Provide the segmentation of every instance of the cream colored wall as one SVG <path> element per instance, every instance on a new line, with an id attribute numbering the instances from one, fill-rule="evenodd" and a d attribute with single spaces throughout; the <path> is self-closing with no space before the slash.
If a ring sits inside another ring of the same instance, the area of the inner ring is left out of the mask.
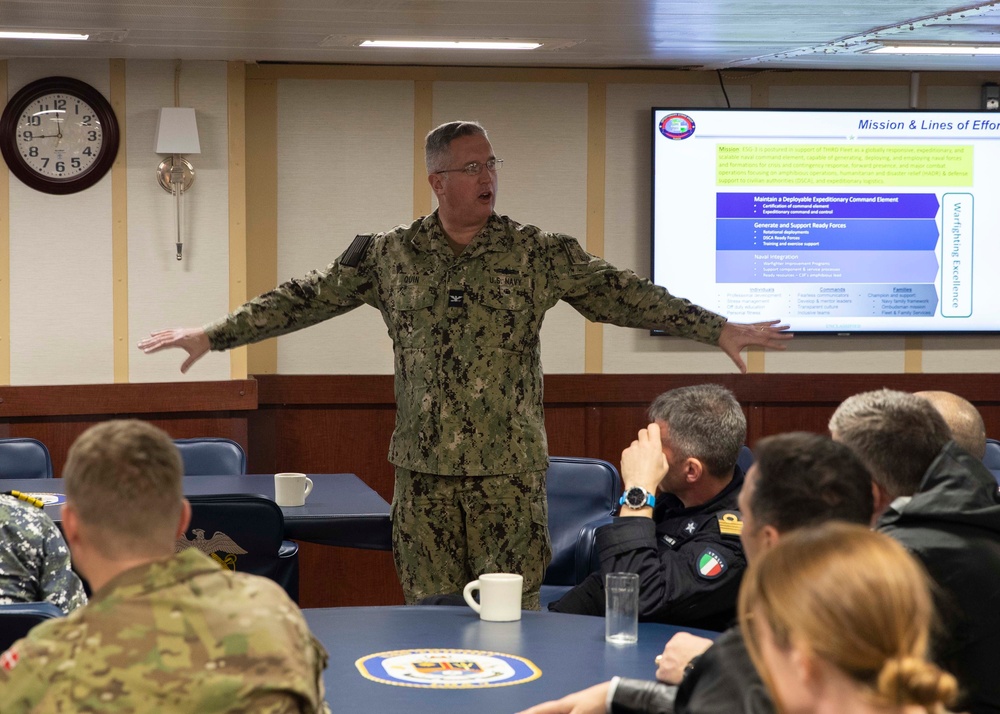
<path id="1" fill-rule="evenodd" d="M 246 176 L 247 183 L 274 192 L 277 208 L 277 250 L 246 256 L 249 263 L 271 263 L 280 281 L 322 267 L 342 253 L 356 233 L 385 230 L 425 212 L 429 195 L 421 185 L 419 138 L 430 127 L 456 117 L 478 119 L 488 127 L 497 155 L 505 159 L 497 210 L 518 220 L 571 234 L 615 264 L 649 274 L 649 108 L 655 105 L 724 106 L 716 74 L 573 70 L 488 70 L 433 68 L 248 67 L 248 77 L 274 80 L 278 139 L 274 145 L 245 147 L 248 154 L 274 152 L 278 176 Z M 202 324 L 227 312 L 229 289 L 229 234 L 241 217 L 228 215 L 233 172 L 227 110 L 226 63 L 184 63 L 181 75 L 181 104 L 197 108 L 203 153 L 192 158 L 198 177 L 189 197 L 185 260 L 174 261 L 172 204 L 152 175 L 159 158 L 152 150 L 157 108 L 173 104 L 174 63 L 131 60 L 125 63 L 127 178 L 123 188 L 125 213 L 113 212 L 110 176 L 88 191 L 60 198 L 36 192 L 9 178 L 10 312 L 9 351 L 11 384 L 110 383 L 122 365 L 113 352 L 112 316 L 127 311 L 129 350 L 123 372 L 130 381 L 179 381 L 180 354 L 142 356 L 133 344 L 152 328 Z M 751 369 L 770 372 L 990 372 L 996 369 L 1000 337 L 799 337 L 787 353 L 750 354 Z M 733 365 L 715 349 L 608 325 L 588 332 L 582 317 L 563 304 L 550 312 L 543 329 L 543 361 L 547 372 L 583 373 L 585 364 L 607 373 L 733 372 Z M 911 94 L 906 73 L 748 73 L 727 73 L 727 88 L 734 106 L 906 108 Z M 392 372 L 391 346 L 378 312 L 365 306 L 331 322 L 279 339 L 275 371 L 288 374 L 387 374 Z M 33 61 L 7 62 L 8 96 L 33 79 L 58 74 L 76 76 L 108 94 L 110 70 L 107 62 Z M 920 108 L 975 109 L 983 76 L 969 75 L 926 76 L 919 92 Z M 227 355 L 212 354 L 196 366 L 186 380 L 229 379 L 233 369 Z M 128 255 L 122 268 L 112 264 L 112 223 L 118 215 L 127 222 Z M 116 273 L 128 277 L 127 299 L 115 299 L 112 288 Z"/>
<path id="2" fill-rule="evenodd" d="M 227 313 L 229 290 L 228 258 L 229 244 L 226 70 L 224 62 L 183 63 L 180 75 L 180 106 L 195 107 L 202 153 L 187 157 L 195 168 L 195 184 L 184 194 L 185 232 L 182 261 L 176 260 L 174 202 L 155 180 L 155 169 L 163 157 L 153 152 L 159 108 L 174 106 L 174 66 L 172 62 L 134 61 L 128 62 L 126 76 L 128 136 L 128 252 L 129 382 L 226 380 L 230 377 L 229 355 L 222 353 L 209 353 L 185 376 L 178 371 L 183 355 L 175 350 L 144 356 L 134 344 L 151 331 L 178 326 L 198 326 Z"/>
<path id="3" fill-rule="evenodd" d="M 9 181 L 10 255 L 10 381 L 14 384 L 51 384 L 113 382 L 111 264 L 111 224 L 110 175 L 84 193 L 55 196 L 34 191 L 12 176 Z M 85 81 L 107 95 L 110 86 L 107 61 L 16 60 L 8 62 L 8 92 L 10 97 L 29 82 L 51 75 L 69 76 Z"/>
<path id="4" fill-rule="evenodd" d="M 413 83 L 406 81 L 379 82 L 286 80 L 279 83 L 277 92 L 278 114 L 278 281 L 283 281 L 325 266 L 342 254 L 357 234 L 384 231 L 411 220 L 413 159 Z M 278 374 L 383 374 L 392 372 L 392 346 L 379 312 L 365 305 L 333 320 L 278 339 Z"/>

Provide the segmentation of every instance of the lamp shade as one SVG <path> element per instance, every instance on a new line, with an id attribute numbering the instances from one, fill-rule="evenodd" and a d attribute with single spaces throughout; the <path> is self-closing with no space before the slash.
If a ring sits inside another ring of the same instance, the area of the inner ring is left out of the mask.
<path id="1" fill-rule="evenodd" d="M 193 108 L 174 108 L 160 108 L 156 137 L 155 152 L 167 154 L 200 154 L 200 145 L 197 128 L 195 112 Z"/>

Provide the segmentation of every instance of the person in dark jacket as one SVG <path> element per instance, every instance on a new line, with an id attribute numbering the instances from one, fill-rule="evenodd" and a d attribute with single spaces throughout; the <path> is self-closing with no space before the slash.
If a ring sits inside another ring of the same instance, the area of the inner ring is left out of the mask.
<path id="1" fill-rule="evenodd" d="M 738 501 L 744 522 L 742 539 L 746 556 L 751 562 L 775 545 L 785 534 L 833 520 L 868 525 L 872 518 L 873 502 L 870 473 L 849 448 L 817 434 L 795 433 L 763 438 L 756 446 L 757 459 L 748 472 Z M 620 678 L 529 710 L 527 714 L 605 714 L 771 714 L 775 709 L 764 685 L 752 663 L 738 626 L 725 631 L 716 641 L 681 632 L 669 641 L 658 660 L 657 681 Z"/>
<path id="2" fill-rule="evenodd" d="M 852 396 L 837 409 L 829 424 L 833 438 L 853 448 L 872 473 L 876 499 L 876 528 L 895 538 L 921 561 L 937 585 L 936 604 L 943 626 L 934 646 L 936 662 L 958 678 L 962 696 L 954 710 L 978 714 L 1000 714 L 1000 679 L 995 668 L 1000 654 L 1000 519 L 1000 500 L 995 479 L 981 462 L 951 440 L 950 430 L 937 410 L 924 398 L 898 391 L 882 390 Z"/>
<path id="3" fill-rule="evenodd" d="M 699 385 L 667 391 L 656 399 L 648 411 L 651 423 L 622 454 L 621 468 L 625 489 L 618 518 L 597 532 L 596 546 L 601 568 L 549 607 L 558 612 L 603 616 L 605 611 L 604 575 L 611 572 L 629 572 L 639 574 L 639 619 L 720 631 L 734 622 L 739 582 L 746 563 L 739 537 L 742 524 L 736 502 L 744 477 L 736 462 L 747 433 L 743 410 L 730 391 L 718 385 Z"/>

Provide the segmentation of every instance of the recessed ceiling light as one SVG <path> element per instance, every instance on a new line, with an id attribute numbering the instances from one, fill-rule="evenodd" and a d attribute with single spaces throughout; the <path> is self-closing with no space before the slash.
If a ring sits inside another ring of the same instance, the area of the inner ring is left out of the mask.
<path id="1" fill-rule="evenodd" d="M 1000 45 L 957 45 L 953 44 L 943 45 L 919 44 L 887 45 L 869 51 L 868 53 L 922 55 L 1000 55 Z"/>
<path id="2" fill-rule="evenodd" d="M 89 34 L 73 33 L 39 32 L 33 31 L 20 31 L 0 30 L 0 39 L 21 39 L 44 40 L 88 40 Z"/>
<path id="3" fill-rule="evenodd" d="M 359 44 L 363 47 L 399 48 L 439 49 L 499 50 L 531 50 L 539 48 L 542 43 L 536 42 L 490 41 L 482 40 L 468 41 L 414 40 L 365 40 Z"/>

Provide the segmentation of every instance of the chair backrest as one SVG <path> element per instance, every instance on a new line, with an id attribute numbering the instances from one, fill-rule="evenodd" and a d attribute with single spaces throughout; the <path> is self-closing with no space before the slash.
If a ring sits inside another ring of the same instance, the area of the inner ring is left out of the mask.
<path id="1" fill-rule="evenodd" d="M 187 532 L 177 539 L 176 552 L 193 546 L 229 569 L 268 577 L 280 583 L 278 576 L 280 567 L 279 556 L 284 530 L 283 516 L 279 507 L 270 499 L 260 496 L 238 494 L 188 496 L 192 511 L 192 518 Z"/>
<path id="2" fill-rule="evenodd" d="M 182 455 L 185 476 L 216 475 L 245 475 L 247 468 L 246 454 L 237 442 L 224 438 L 205 437 L 201 438 L 177 439 L 173 441 Z"/>
<path id="3" fill-rule="evenodd" d="M 1000 441 L 994 439 L 986 438 L 986 450 L 983 459 L 983 463 L 991 472 L 997 480 L 999 486 L 1000 484 Z"/>
<path id="4" fill-rule="evenodd" d="M 599 519 L 607 518 L 614 513 L 621 490 L 621 482 L 617 469 L 609 463 L 598 459 L 569 457 L 550 457 L 546 478 L 549 529 L 552 548 L 552 560 L 545 574 L 544 583 L 554 585 L 572 585 L 577 583 L 576 548 L 587 524 Z"/>
<path id="5" fill-rule="evenodd" d="M 748 472 L 754 461 L 754 454 L 748 446 L 744 445 L 740 449 L 737 460 L 737 464 L 745 474 Z"/>
<path id="6" fill-rule="evenodd" d="M 58 607 L 48 602 L 33 602 L 31 603 L 22 603 L 0 604 L 0 652 L 4 652 L 17 640 L 23 638 L 36 625 L 48 619 L 60 617 L 64 614 Z"/>
<path id="7" fill-rule="evenodd" d="M 43 443 L 33 438 L 6 438 L 0 440 L 0 478 L 8 479 L 25 478 L 53 478 L 53 468 L 49 451 Z"/>

